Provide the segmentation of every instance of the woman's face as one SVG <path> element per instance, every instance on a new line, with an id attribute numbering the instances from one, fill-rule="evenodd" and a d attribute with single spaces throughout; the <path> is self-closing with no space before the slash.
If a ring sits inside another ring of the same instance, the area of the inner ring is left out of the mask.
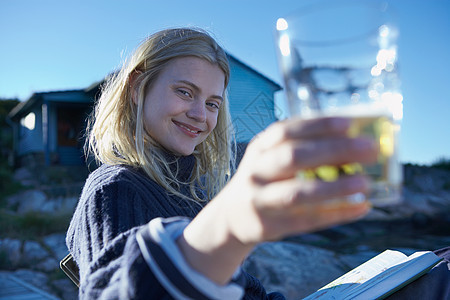
<path id="1" fill-rule="evenodd" d="M 147 133 L 165 149 L 177 155 L 188 155 L 192 154 L 196 146 L 205 140 L 217 124 L 218 111 L 223 99 L 225 76 L 223 72 L 218 66 L 200 58 L 192 57 L 183 57 L 174 59 L 168 63 L 153 83 L 145 96 L 144 109 L 144 125 Z"/>

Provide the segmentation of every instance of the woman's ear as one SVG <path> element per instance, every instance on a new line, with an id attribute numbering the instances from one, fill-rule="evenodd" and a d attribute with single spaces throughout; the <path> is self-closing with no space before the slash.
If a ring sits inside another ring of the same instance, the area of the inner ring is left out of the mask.
<path id="1" fill-rule="evenodd" d="M 144 73 L 141 71 L 135 70 L 129 74 L 129 85 L 131 93 L 132 100 L 137 106 L 138 102 L 138 88 L 139 82 L 138 77 Z"/>

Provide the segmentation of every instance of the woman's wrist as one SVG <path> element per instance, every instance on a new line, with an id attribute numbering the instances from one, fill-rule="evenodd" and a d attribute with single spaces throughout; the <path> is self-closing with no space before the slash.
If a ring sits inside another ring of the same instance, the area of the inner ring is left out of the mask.
<path id="1" fill-rule="evenodd" d="M 172 217 L 167 219 L 159 218 L 151 220 L 147 225 L 142 227 L 136 234 L 136 240 L 142 255 L 156 278 L 168 293 L 170 293 L 174 298 L 205 299 L 203 298 L 211 299 L 215 298 L 222 299 L 241 299 L 245 283 L 245 276 L 239 267 L 228 284 L 224 285 L 220 285 L 190 266 L 181 251 L 176 241 L 192 220 L 184 217 Z"/>
<path id="2" fill-rule="evenodd" d="M 224 285 L 228 283 L 235 272 L 255 245 L 247 245 L 240 242 L 232 232 L 228 224 L 227 216 L 230 208 L 226 200 L 224 201 L 220 199 L 215 199 L 200 212 L 185 229 L 176 242 L 186 261 L 196 270 L 220 285 Z"/>

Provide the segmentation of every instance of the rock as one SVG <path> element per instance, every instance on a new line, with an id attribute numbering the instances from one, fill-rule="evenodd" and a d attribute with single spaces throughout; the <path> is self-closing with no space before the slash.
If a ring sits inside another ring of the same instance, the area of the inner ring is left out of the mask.
<path id="1" fill-rule="evenodd" d="M 57 270 L 60 268 L 59 265 L 59 261 L 54 258 L 50 257 L 49 257 L 34 265 L 34 269 L 47 273 Z"/>
<path id="2" fill-rule="evenodd" d="M 425 193 L 416 191 L 404 186 L 402 194 L 403 199 L 401 203 L 391 206 L 384 207 L 382 208 L 374 207 L 364 219 L 366 220 L 389 221 L 407 219 L 418 213 L 432 218 L 444 212 L 450 212 L 450 193 L 445 191 L 439 191 L 435 194 Z"/>
<path id="3" fill-rule="evenodd" d="M 58 293 L 62 296 L 62 299 L 67 300 L 77 300 L 78 298 L 78 289 L 74 283 L 68 279 L 60 279 L 52 281 L 52 284 L 55 288 Z"/>
<path id="4" fill-rule="evenodd" d="M 42 289 L 46 291 L 47 292 L 52 293 L 51 289 L 49 286 L 48 278 L 45 274 L 41 272 L 24 269 L 21 269 L 14 272 L 13 271 L 13 275 L 22 280 L 40 289 Z"/>
<path id="5" fill-rule="evenodd" d="M 405 185 L 412 188 L 416 191 L 423 193 L 429 193 L 433 194 L 440 190 L 447 188 L 450 182 L 449 177 L 450 173 L 449 171 L 435 168 L 424 167 L 414 166 L 409 166 L 405 168 L 405 175 L 404 179 Z"/>
<path id="6" fill-rule="evenodd" d="M 7 238 L 6 239 L 0 240 L 0 252 L 4 253 L 7 263 L 8 261 L 11 265 L 9 266 L 13 268 L 18 266 L 21 262 L 21 241 L 15 239 L 11 239 Z"/>
<path id="7" fill-rule="evenodd" d="M 56 213 L 68 213 L 73 212 L 75 208 L 78 201 L 78 197 L 59 197 L 48 199 L 47 195 L 43 192 L 39 190 L 27 190 L 11 196 L 6 199 L 8 207 L 14 209 L 20 214 L 25 214 L 29 212 Z"/>
<path id="8" fill-rule="evenodd" d="M 428 200 L 431 206 L 435 207 L 438 210 L 450 211 L 450 192 L 444 191 L 440 191 L 440 192 L 434 195 L 430 195 L 428 196 Z"/>
<path id="9" fill-rule="evenodd" d="M 74 211 L 78 201 L 78 196 L 74 197 L 73 196 L 71 197 L 58 197 L 49 199 L 49 203 L 52 203 L 52 206 L 49 205 L 49 212 L 70 213 Z"/>
<path id="10" fill-rule="evenodd" d="M 15 208 L 19 214 L 25 214 L 31 212 L 54 213 L 66 213 L 73 212 L 75 208 L 78 201 L 78 197 L 60 197 L 49 199 L 45 193 L 39 190 L 27 190 L 11 196 L 6 199 L 9 208 Z"/>
<path id="11" fill-rule="evenodd" d="M 13 208 L 19 205 L 21 201 L 22 197 L 22 193 L 17 193 L 19 194 L 16 194 L 6 197 L 6 203 L 8 207 L 9 208 Z"/>
<path id="12" fill-rule="evenodd" d="M 361 249 L 356 253 L 347 255 L 343 255 L 339 256 L 339 260 L 348 267 L 349 271 L 350 270 L 358 266 L 379 254 L 379 252 L 369 250 Z"/>
<path id="13" fill-rule="evenodd" d="M 298 235 L 287 238 L 283 240 L 285 241 L 297 244 L 306 244 L 314 246 L 319 247 L 330 244 L 330 239 L 326 237 L 319 232 L 319 233 L 311 233 Z"/>
<path id="14" fill-rule="evenodd" d="M 280 242 L 263 244 L 257 247 L 244 263 L 243 268 L 259 279 L 268 291 L 280 291 L 289 299 L 299 299 L 315 291 L 351 269 L 356 267 L 386 249 L 396 249 L 408 254 L 420 250 L 432 250 L 450 245 L 450 172 L 431 168 L 417 167 L 407 167 L 405 171 L 405 184 L 403 190 L 403 202 L 394 206 L 374 209 L 364 218 L 356 222 L 339 226 L 316 232 L 292 237 Z M 78 290 L 68 278 L 52 280 L 59 267 L 59 262 L 68 252 L 65 243 L 65 232 L 48 235 L 42 238 L 42 245 L 35 242 L 25 242 L 15 239 L 0 239 L 0 254 L 8 270 L 25 267 L 29 269 L 16 271 L 16 276 L 33 285 L 57 295 L 63 299 L 77 299 Z M 46 186 L 45 193 L 36 189 L 20 193 L 7 199 L 7 204 L 22 213 L 31 212 L 64 213 L 73 211 L 78 201 L 78 188 L 71 185 L 59 185 L 55 187 Z M 16 177 L 21 183 L 32 180 L 26 170 L 17 170 Z"/>
<path id="15" fill-rule="evenodd" d="M 79 198 L 78 196 L 74 197 L 73 196 L 71 197 L 67 197 L 63 198 L 63 200 L 61 204 L 61 211 L 66 212 L 73 212 L 75 209 L 78 202 Z"/>
<path id="16" fill-rule="evenodd" d="M 42 206 L 46 203 L 47 197 L 42 191 L 36 190 L 28 190 L 23 192 L 19 193 L 7 198 L 7 202 L 9 206 L 13 206 L 18 205 L 17 213 L 24 214 L 30 212 L 37 212 L 42 211 Z"/>
<path id="17" fill-rule="evenodd" d="M 43 238 L 43 241 L 46 246 L 52 251 L 55 258 L 59 260 L 63 259 L 68 253 L 69 252 L 66 245 L 65 240 L 65 233 L 54 233 L 56 234 L 49 235 Z"/>
<path id="18" fill-rule="evenodd" d="M 424 213 L 416 212 L 411 216 L 411 222 L 414 228 L 422 228 L 429 225 L 432 221 L 430 217 Z"/>
<path id="19" fill-rule="evenodd" d="M 426 194 L 419 192 L 414 192 L 407 188 L 404 188 L 403 192 L 404 200 L 405 198 L 404 203 L 410 208 L 412 212 L 420 212 L 428 215 L 432 215 L 436 212 L 435 211 L 428 201 L 428 194 Z"/>
<path id="20" fill-rule="evenodd" d="M 243 268 L 249 273 L 258 278 L 265 287 L 267 291 L 277 291 L 282 293 L 287 299 L 298 299 L 307 296 L 332 280 L 345 273 L 346 269 L 336 258 L 335 254 L 331 251 L 325 250 L 320 248 L 284 242 L 276 242 L 262 244 L 256 248 L 244 263 Z"/>
<path id="21" fill-rule="evenodd" d="M 24 167 L 22 168 L 20 168 L 15 171 L 13 177 L 14 180 L 19 182 L 24 186 L 34 186 L 37 182 L 33 175 L 28 168 Z"/>
<path id="22" fill-rule="evenodd" d="M 388 221 L 393 219 L 392 215 L 388 212 L 386 211 L 373 208 L 369 211 L 369 212 L 364 218 L 364 220 L 371 221 Z"/>
<path id="23" fill-rule="evenodd" d="M 25 261 L 32 262 L 36 263 L 36 261 L 39 261 L 49 256 L 49 255 L 48 251 L 43 248 L 40 244 L 34 241 L 26 241 L 24 242 L 23 253 L 23 260 Z"/>
<path id="24" fill-rule="evenodd" d="M 49 213 L 57 212 L 59 210 L 58 207 L 58 203 L 54 201 L 48 201 L 44 202 L 42 206 L 41 206 L 39 210 L 40 212 Z"/>

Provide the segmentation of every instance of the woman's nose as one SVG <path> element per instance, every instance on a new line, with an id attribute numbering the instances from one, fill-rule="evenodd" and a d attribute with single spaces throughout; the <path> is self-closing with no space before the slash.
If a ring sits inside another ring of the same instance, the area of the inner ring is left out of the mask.
<path id="1" fill-rule="evenodd" d="M 206 120 L 206 107 L 204 101 L 193 101 L 192 104 L 187 112 L 187 116 L 197 121 L 198 122 L 205 122 Z"/>

